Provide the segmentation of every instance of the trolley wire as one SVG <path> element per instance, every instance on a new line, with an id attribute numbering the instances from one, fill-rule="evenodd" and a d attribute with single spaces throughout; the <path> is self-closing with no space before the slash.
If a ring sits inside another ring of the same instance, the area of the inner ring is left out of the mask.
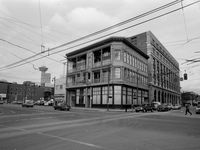
<path id="1" fill-rule="evenodd" d="M 48 55 L 53 55 L 67 50 L 89 43 L 103 38 L 114 34 L 128 29 L 134 27 L 145 23 L 156 19 L 170 14 L 180 10 L 184 8 L 186 8 L 195 4 L 199 2 L 200 2 L 199 0 L 194 2 L 179 8 L 173 10 L 163 14 L 157 16 L 146 20 L 141 22 L 127 27 L 116 31 L 105 35 L 99 37 L 88 41 L 84 42 L 68 48 L 57 51 L 50 54 Z M 27 63 L 23 63 L 21 64 L 12 66 L 11 64 L 9 67 L 4 67 L 0 68 L 0 71 L 10 69 L 21 66 L 27 64 Z M 30 62 L 36 61 L 43 58 L 49 56 L 47 55 L 41 57 L 28 61 L 28 63 Z M 30 57 L 25 59 L 23 59 L 27 61 L 27 60 L 32 58 L 34 57 Z M 58 47 L 54 47 L 56 48 L 52 48 L 51 50 L 53 50 Z M 37 56 L 41 54 L 39 53 L 37 54 L 35 55 Z"/>
<path id="2" fill-rule="evenodd" d="M 116 24 L 103 29 L 92 33 L 77 39 L 71 41 L 55 47 L 44 51 L 36 54 L 32 56 L 26 58 L 17 62 L 15 62 L 13 63 L 0 68 L 0 69 L 12 66 L 23 62 L 24 61 L 26 61 L 40 55 L 42 53 L 48 52 L 49 54 L 49 52 L 62 47 L 69 45 L 74 43 L 85 39 L 99 34 L 110 30 L 128 23 L 136 20 L 147 16 L 151 14 L 155 13 L 161 10 L 165 9 L 181 2 L 181 0 L 176 0 L 174 1 L 169 3 L 162 6 L 161 6 L 149 11 L 135 17 L 133 17 L 129 19 Z M 103 36 L 97 39 L 99 39 L 105 37 L 109 35 L 111 35 L 115 33 L 118 33 L 116 32 L 112 32 L 114 33 L 108 34 L 105 36 Z M 124 29 L 120 30 L 122 31 L 128 29 L 126 28 Z M 84 42 L 84 44 L 87 43 L 89 42 Z M 97 40 L 96 38 L 95 40 L 91 40 L 93 41 Z M 81 45 L 83 44 L 78 44 Z M 121 31 L 117 31 L 119 32 Z M 41 58 L 43 58 L 42 56 Z"/>

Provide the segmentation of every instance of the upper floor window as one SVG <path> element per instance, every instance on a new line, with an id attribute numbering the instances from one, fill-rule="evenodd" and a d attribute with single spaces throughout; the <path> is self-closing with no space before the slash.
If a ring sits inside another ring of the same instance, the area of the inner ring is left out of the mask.
<path id="1" fill-rule="evenodd" d="M 121 52 L 120 50 L 115 50 L 114 53 L 114 59 L 116 60 L 120 60 Z"/>
<path id="2" fill-rule="evenodd" d="M 110 59 L 111 58 L 110 51 L 110 46 L 103 48 L 102 51 L 102 58 L 103 60 Z"/>
<path id="3" fill-rule="evenodd" d="M 124 50 L 124 62 L 127 62 L 127 54 Z"/>

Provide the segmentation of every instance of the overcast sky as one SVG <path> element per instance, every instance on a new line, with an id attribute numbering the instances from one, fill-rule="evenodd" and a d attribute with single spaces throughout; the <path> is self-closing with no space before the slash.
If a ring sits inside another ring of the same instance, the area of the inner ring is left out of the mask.
<path id="1" fill-rule="evenodd" d="M 0 0 L 0 79 L 5 79 L 10 82 L 16 82 L 21 83 L 24 81 L 40 82 L 40 73 L 37 68 L 44 65 L 49 68 L 47 71 L 57 78 L 64 74 L 64 57 L 66 53 L 82 47 L 76 45 L 84 42 L 124 28 L 167 12 L 181 7 L 181 3 L 175 5 L 167 9 L 162 11 L 129 23 L 102 34 L 56 49 L 49 52 L 51 56 L 17 67 L 8 69 L 4 67 L 13 64 L 25 58 L 30 57 L 37 53 L 41 52 L 41 44 L 45 45 L 45 50 L 58 46 L 107 27 L 136 16 L 173 1 L 173 0 L 102 0 Z M 125 30 L 112 35 L 113 36 L 120 36 L 127 37 L 147 31 L 152 31 L 153 33 L 174 57 L 179 62 L 180 68 L 180 75 L 182 76 L 184 72 L 188 73 L 188 81 L 181 81 L 182 91 L 192 91 L 200 93 L 200 63 L 185 63 L 186 59 L 200 58 L 200 2 L 191 6 L 157 19 Z M 196 1 L 194 0 L 183 0 L 183 6 Z M 30 60 L 36 59 L 43 56 L 39 55 Z M 60 50 L 62 52 L 51 55 L 51 54 Z M 46 55 L 49 53 L 45 53 L 42 55 Z"/>

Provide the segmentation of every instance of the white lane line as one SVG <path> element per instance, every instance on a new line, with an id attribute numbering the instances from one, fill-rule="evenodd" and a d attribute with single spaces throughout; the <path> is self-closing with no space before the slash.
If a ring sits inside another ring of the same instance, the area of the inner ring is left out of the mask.
<path id="1" fill-rule="evenodd" d="M 75 140 L 71 139 L 58 136 L 45 133 L 39 132 L 36 133 L 38 134 L 50 137 L 59 139 L 65 141 L 71 142 L 83 145 L 90 147 L 101 149 L 106 149 L 101 146 L 90 143 L 84 142 L 77 140 Z"/>
<path id="2" fill-rule="evenodd" d="M 16 122 L 25 121 L 37 120 L 48 119 L 58 118 L 56 117 L 38 117 L 36 118 L 27 118 L 23 119 L 11 120 L 0 122 L 0 124 L 12 122 Z"/>

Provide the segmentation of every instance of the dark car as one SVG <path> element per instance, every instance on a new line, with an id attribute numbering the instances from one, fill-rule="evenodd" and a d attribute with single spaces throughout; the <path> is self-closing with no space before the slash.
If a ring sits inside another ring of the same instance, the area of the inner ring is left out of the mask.
<path id="1" fill-rule="evenodd" d="M 135 112 L 144 112 L 143 106 L 141 105 L 136 105 L 135 108 Z"/>
<path id="2" fill-rule="evenodd" d="M 167 104 L 162 104 L 158 106 L 157 111 L 162 112 L 170 110 L 169 109 Z"/>
<path id="3" fill-rule="evenodd" d="M 70 111 L 71 107 L 65 103 L 63 102 L 57 102 L 55 103 L 54 104 L 54 109 L 57 110 L 65 110 Z"/>
<path id="4" fill-rule="evenodd" d="M 144 112 L 148 112 L 149 111 L 153 112 L 153 106 L 149 104 L 146 104 L 142 105 Z"/>
<path id="5" fill-rule="evenodd" d="M 33 107 L 34 105 L 34 104 L 33 100 L 24 100 L 26 101 L 22 103 L 22 107 Z"/>
<path id="6" fill-rule="evenodd" d="M 198 114 L 200 114 L 200 104 L 198 104 L 195 109 L 195 113 Z"/>

